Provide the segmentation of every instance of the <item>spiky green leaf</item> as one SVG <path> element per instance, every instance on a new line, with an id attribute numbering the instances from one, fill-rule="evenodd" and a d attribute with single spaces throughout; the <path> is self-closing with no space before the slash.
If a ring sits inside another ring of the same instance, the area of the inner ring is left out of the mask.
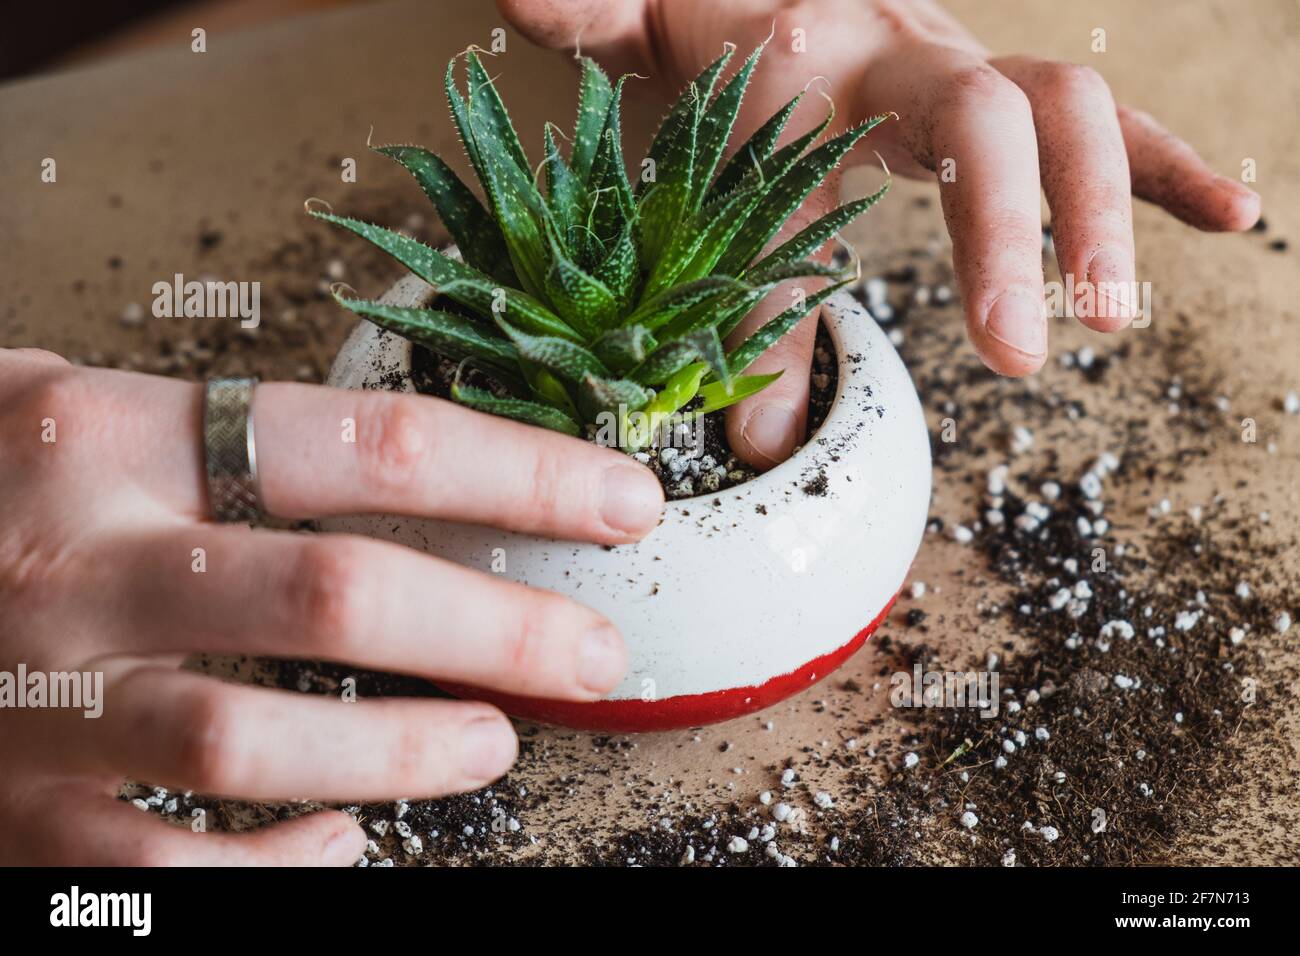
<path id="1" fill-rule="evenodd" d="M 774 373 L 759 375 L 741 376 L 732 383 L 732 387 L 729 392 L 720 380 L 701 385 L 696 396 L 703 400 L 700 406 L 692 410 L 692 414 L 703 415 L 720 410 L 735 404 L 761 391 L 782 376 L 783 370 Z"/>
<path id="2" fill-rule="evenodd" d="M 628 379 L 609 379 L 588 374 L 580 385 L 585 405 L 596 411 L 617 411 L 640 410 L 653 396 L 653 392 L 641 385 Z"/>
<path id="3" fill-rule="evenodd" d="M 644 360 L 656 346 L 655 337 L 644 326 L 634 325 L 615 328 L 601 335 L 593 345 L 593 352 L 610 368 L 620 372 L 630 369 Z"/>
<path id="4" fill-rule="evenodd" d="M 578 113 L 575 123 L 570 165 L 576 177 L 583 183 L 587 182 L 606 123 L 612 95 L 611 83 L 599 66 L 589 56 L 581 59 L 582 76 L 581 80 Z"/>
<path id="5" fill-rule="evenodd" d="M 579 332 L 588 340 L 595 338 L 605 329 L 615 324 L 618 316 L 618 303 L 613 294 L 601 281 L 579 268 L 560 247 L 556 238 L 551 237 L 551 266 L 546 276 L 545 287 L 548 298 L 567 324 Z"/>
<path id="6" fill-rule="evenodd" d="M 456 60 L 454 57 L 448 64 L 444 77 L 444 92 L 463 147 L 480 180 L 480 183 L 486 193 L 488 186 L 482 170 L 482 161 L 470 127 L 468 106 L 458 89 L 455 79 L 455 70 Z"/>
<path id="7" fill-rule="evenodd" d="M 440 310 L 394 306 L 376 301 L 350 298 L 334 293 L 334 300 L 349 310 L 370 320 L 380 327 L 453 359 L 475 358 L 509 371 L 517 368 L 518 352 L 509 341 L 489 332 L 482 326 L 462 316 Z"/>
<path id="8" fill-rule="evenodd" d="M 710 183 L 729 138 L 745 92 L 763 49 L 759 47 L 753 51 L 741 68 L 712 101 L 702 115 L 697 136 L 697 159 L 693 179 L 691 208 L 697 210 L 701 208 Z"/>
<path id="9" fill-rule="evenodd" d="M 512 265 L 525 291 L 537 296 L 542 294 L 546 263 L 543 236 L 544 224 L 550 214 L 534 182 L 521 146 L 497 93 L 476 55 L 472 51 L 467 55 L 469 98 L 462 98 L 455 85 L 454 60 L 449 65 L 445 78 L 446 93 L 459 133 L 478 176 L 505 241 Z"/>
<path id="10" fill-rule="evenodd" d="M 570 416 L 551 406 L 522 399 L 499 397 L 486 390 L 454 383 L 451 389 L 452 399 L 473 409 L 543 427 L 575 437 L 581 435 L 581 428 Z"/>
<path id="11" fill-rule="evenodd" d="M 750 276 L 761 272 L 769 266 L 802 258 L 816 252 L 825 242 L 874 205 L 886 194 L 891 184 L 888 180 L 881 188 L 871 195 L 842 205 L 821 217 L 774 250 L 747 271 Z"/>
<path id="12" fill-rule="evenodd" d="M 548 122 L 544 128 L 544 166 L 547 184 L 547 202 L 558 230 L 566 248 L 572 248 L 573 237 L 572 233 L 575 225 L 582 223 L 585 217 L 585 193 L 582 184 L 569 167 L 560 152 L 553 133 L 554 126 Z"/>
<path id="13" fill-rule="evenodd" d="M 711 272 L 754 208 L 766 192 L 770 184 L 754 178 L 712 204 L 697 214 L 696 233 L 698 239 L 689 252 L 689 258 L 672 278 L 675 283 L 684 283 L 706 276 Z"/>
<path id="14" fill-rule="evenodd" d="M 817 139 L 832 120 L 833 114 L 829 113 L 818 125 L 760 162 L 743 177 L 735 188 L 711 200 L 699 214 L 699 223 L 707 223 L 708 233 L 696 247 L 694 257 L 676 277 L 676 281 L 684 282 L 711 272 L 725 272 L 732 266 L 722 262 L 723 257 L 758 205 L 789 170 L 793 168 L 803 151 Z"/>
<path id="15" fill-rule="evenodd" d="M 737 275 L 776 233 L 789 217 L 859 140 L 886 118 L 882 114 L 848 130 L 805 155 L 776 181 L 747 220 L 717 265 L 719 271 Z"/>
<path id="16" fill-rule="evenodd" d="M 607 246 L 605 253 L 593 270 L 592 275 L 606 286 L 616 299 L 618 313 L 627 312 L 638 291 L 639 265 L 635 243 L 632 237 L 632 227 L 629 222 Z"/>
<path id="17" fill-rule="evenodd" d="M 772 262 L 745 272 L 743 277 L 745 282 L 759 288 L 770 288 L 782 282 L 797 278 L 819 277 L 841 279 L 846 275 L 846 269 L 831 262 L 825 262 L 813 259 L 801 259 L 792 261 Z"/>
<path id="18" fill-rule="evenodd" d="M 497 321 L 498 326 L 516 348 L 520 356 L 540 366 L 564 381 L 574 384 L 580 383 L 588 375 L 608 377 L 609 371 L 596 355 L 583 346 L 565 339 L 549 336 L 532 335 L 513 326 L 506 320 L 498 316 Z"/>
<path id="19" fill-rule="evenodd" d="M 591 178 L 592 187 L 589 193 L 591 212 L 588 218 L 589 249 L 595 252 L 605 248 L 636 220 L 637 213 L 634 199 L 624 170 L 615 131 L 607 130 Z"/>
<path id="20" fill-rule="evenodd" d="M 687 335 L 683 340 L 697 349 L 701 358 L 707 365 L 711 373 L 723 386 L 725 390 L 730 390 L 732 383 L 727 357 L 721 340 L 715 327 L 710 326 Z"/>
<path id="21" fill-rule="evenodd" d="M 639 181 L 638 241 L 643 263 L 654 269 L 675 231 L 685 216 L 693 207 L 697 137 L 701 119 L 716 80 L 735 49 L 728 46 L 724 54 L 708 66 L 686 88 L 666 117 L 651 145 L 648 157 L 653 169 L 654 182 Z"/>
<path id="22" fill-rule="evenodd" d="M 636 451 L 650 443 L 666 419 L 690 402 L 696 395 L 708 366 L 703 363 L 694 363 L 683 368 L 671 377 L 664 386 L 641 410 L 643 416 L 636 427 L 628 429 L 628 451 Z"/>
<path id="23" fill-rule="evenodd" d="M 476 52 L 471 49 L 466 55 L 469 90 L 468 101 L 471 117 L 492 130 L 494 144 L 503 149 L 516 167 L 526 175 L 530 175 L 530 166 L 524 150 L 497 90 Z"/>
<path id="24" fill-rule="evenodd" d="M 691 197 L 692 171 L 695 153 L 696 113 L 678 118 L 678 129 L 663 157 L 656 160 L 653 168 L 654 182 L 645 189 L 637 209 L 637 234 L 642 262 L 652 267 L 657 265 L 688 209 Z"/>
<path id="25" fill-rule="evenodd" d="M 509 260 L 502 230 L 474 194 L 441 158 L 425 148 L 407 145 L 376 146 L 375 151 L 394 159 L 411 173 L 431 201 L 467 263 L 506 284 L 513 285 L 518 281 Z"/>
<path id="26" fill-rule="evenodd" d="M 643 361 L 628 373 L 626 376 L 644 385 L 659 385 L 669 380 L 684 367 L 699 360 L 699 350 L 692 344 L 685 341 L 676 341 L 658 347 Z"/>
<path id="27" fill-rule="evenodd" d="M 788 120 L 804 96 L 802 92 L 789 101 L 784 107 L 765 122 L 730 158 L 706 194 L 708 201 L 712 201 L 736 188 L 745 177 L 772 155 Z"/>
<path id="28" fill-rule="evenodd" d="M 494 132 L 477 121 L 477 114 L 471 113 L 470 119 L 472 131 L 484 159 L 482 173 L 486 179 L 493 213 L 501 228 L 513 267 L 526 292 L 539 297 L 544 294 L 544 279 L 547 267 L 544 233 L 550 213 L 530 177 L 523 176 L 493 140 Z"/>
<path id="29" fill-rule="evenodd" d="M 519 290 L 502 286 L 490 277 L 467 265 L 456 261 L 415 240 L 379 226 L 312 209 L 309 214 L 318 219 L 336 224 L 361 236 L 396 259 L 439 291 L 486 316 L 502 309 L 515 325 L 535 334 L 553 335 L 579 342 L 581 338 L 557 316 L 534 298 Z"/>
<path id="30" fill-rule="evenodd" d="M 756 330 L 728 355 L 728 364 L 732 375 L 739 376 L 761 355 L 792 329 L 815 308 L 841 288 L 845 283 L 826 287 L 783 311 Z"/>
<path id="31" fill-rule="evenodd" d="M 745 286 L 736 280 L 726 276 L 711 276 L 671 288 L 642 302 L 633 313 L 624 320 L 628 324 L 642 324 L 652 331 L 664 325 L 686 310 Z"/>
<path id="32" fill-rule="evenodd" d="M 714 84 L 734 51 L 732 47 L 727 47 L 722 55 L 710 64 L 687 86 L 666 115 L 655 135 L 646 157 L 653 161 L 657 167 L 674 149 L 673 141 L 683 129 L 689 128 L 693 131 L 698 122 L 698 114 L 710 98 Z M 649 187 L 648 183 L 641 181 L 638 185 L 638 195 L 643 191 L 642 187 Z"/>

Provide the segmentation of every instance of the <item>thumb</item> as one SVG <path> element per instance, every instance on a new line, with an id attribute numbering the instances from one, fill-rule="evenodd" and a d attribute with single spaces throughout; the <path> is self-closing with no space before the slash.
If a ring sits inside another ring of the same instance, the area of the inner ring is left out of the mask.
<path id="1" fill-rule="evenodd" d="M 726 412 L 726 435 L 733 451 L 752 466 L 766 470 L 789 458 L 806 434 L 811 365 L 819 311 L 815 309 L 752 363 L 745 374 L 783 373 L 780 378 L 759 393 L 736 404 Z M 810 296 L 824 286 L 825 279 L 801 279 L 779 284 L 739 325 L 728 341 L 729 349 L 737 346 L 754 331 L 792 305 L 798 295 Z M 833 174 L 791 217 L 771 245 L 776 246 L 833 208 L 839 188 L 839 175 Z M 830 258 L 829 246 L 813 257 L 824 261 Z"/>
<path id="2" fill-rule="evenodd" d="M 646 30 L 646 8 L 648 0 L 509 0 L 497 0 L 497 6 L 502 17 L 532 43 L 548 49 L 569 50 L 581 49 L 615 72 L 632 72 L 652 62 L 648 56 L 649 42 Z"/>

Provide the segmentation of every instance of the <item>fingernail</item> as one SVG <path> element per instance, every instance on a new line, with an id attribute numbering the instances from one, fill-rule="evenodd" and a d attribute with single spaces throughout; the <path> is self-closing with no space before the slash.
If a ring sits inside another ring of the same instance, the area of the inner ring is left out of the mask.
<path id="1" fill-rule="evenodd" d="M 356 862 L 364 854 L 365 834 L 354 824 L 345 826 L 329 838 L 324 847 L 323 858 L 324 865 L 349 865 Z"/>
<path id="2" fill-rule="evenodd" d="M 1250 187 L 1243 183 L 1230 177 L 1219 175 L 1214 176 L 1215 185 L 1220 188 L 1238 195 L 1245 193 L 1255 193 Z"/>
<path id="3" fill-rule="evenodd" d="M 489 715 L 474 720 L 462 729 L 459 739 L 461 750 L 461 769 L 471 781 L 489 782 L 501 776 L 514 762 L 517 752 L 517 742 L 512 728 L 504 717 L 497 715 Z"/>
<path id="4" fill-rule="evenodd" d="M 1045 306 L 1041 298 L 1024 289 L 1014 288 L 1008 290 L 998 297 L 990 308 L 986 324 L 986 330 L 990 337 L 1002 344 L 1035 358 L 1046 355 L 1046 335 Z"/>
<path id="5" fill-rule="evenodd" d="M 615 687 L 622 678 L 626 670 L 627 658 L 622 640 L 613 628 L 606 624 L 601 624 L 584 635 L 579 644 L 577 663 L 577 677 L 580 684 L 589 691 L 596 694 L 603 694 Z"/>
<path id="6" fill-rule="evenodd" d="M 768 460 L 771 465 L 776 465 L 789 457 L 798 441 L 796 416 L 792 410 L 785 406 L 777 404 L 762 404 L 752 412 L 742 425 L 741 434 L 754 452 Z"/>
<path id="7" fill-rule="evenodd" d="M 661 515 L 663 504 L 663 489 L 653 474 L 646 468 L 633 464 L 621 464 L 608 468 L 604 476 L 601 516 L 606 525 L 629 535 L 640 535 L 654 527 Z"/>
<path id="8" fill-rule="evenodd" d="M 1092 286 L 1095 297 L 1094 316 L 1104 318 L 1133 318 L 1130 291 L 1134 269 L 1132 257 L 1115 247 L 1107 246 L 1097 251 L 1089 261 L 1086 280 Z"/>

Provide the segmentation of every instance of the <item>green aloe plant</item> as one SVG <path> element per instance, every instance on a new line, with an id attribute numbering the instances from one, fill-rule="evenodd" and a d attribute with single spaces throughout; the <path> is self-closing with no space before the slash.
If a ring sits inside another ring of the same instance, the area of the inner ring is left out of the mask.
<path id="1" fill-rule="evenodd" d="M 696 415 L 718 410 L 757 392 L 781 374 L 745 375 L 750 364 L 815 306 L 854 276 L 810 258 L 828 239 L 881 198 L 889 183 L 873 195 L 838 207 L 765 255 L 759 255 L 785 222 L 856 142 L 886 117 L 879 116 L 814 146 L 832 118 L 778 150 L 777 141 L 803 94 L 794 97 L 725 162 L 721 162 L 738 110 L 763 48 L 754 51 L 725 86 L 714 89 L 734 49 L 730 47 L 689 85 L 664 119 L 633 186 L 627 174 L 621 147 L 620 98 L 626 76 L 613 85 L 592 59 L 583 60 L 578 114 L 567 159 L 561 154 L 554 125 L 544 127 L 544 157 L 535 176 L 491 78 L 474 50 L 466 52 L 467 89 L 459 91 L 452 59 L 444 82 L 452 116 L 487 201 L 483 204 L 442 159 L 422 147 L 404 145 L 376 147 L 409 170 L 429 197 L 460 250 L 460 261 L 389 229 L 315 209 L 310 214 L 358 233 L 436 288 L 449 308 L 403 308 L 334 293 L 342 306 L 449 359 L 469 363 L 499 386 L 489 389 L 455 383 L 451 396 L 467 406 L 576 435 L 614 419 L 621 447 L 630 452 L 646 446 L 663 422 L 689 405 Z M 777 283 L 796 277 L 826 277 L 827 287 L 781 313 L 728 352 L 722 341 Z"/>

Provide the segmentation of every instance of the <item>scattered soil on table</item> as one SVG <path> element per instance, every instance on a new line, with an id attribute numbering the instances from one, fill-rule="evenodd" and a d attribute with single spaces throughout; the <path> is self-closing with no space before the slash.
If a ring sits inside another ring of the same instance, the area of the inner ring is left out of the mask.
<path id="1" fill-rule="evenodd" d="M 1235 441 L 1240 414 L 1232 410 L 1215 357 L 1200 353 L 1186 316 L 1170 315 L 1147 333 L 1055 355 L 1056 368 L 1027 382 L 998 379 L 982 369 L 963 339 L 950 270 L 928 250 L 913 250 L 879 271 L 886 291 L 860 294 L 911 368 L 930 419 L 936 468 L 947 496 L 930 522 L 927 547 L 966 549 L 952 585 L 978 594 L 974 621 L 929 609 L 918 581 L 872 642 L 874 677 L 832 678 L 824 699 L 805 694 L 796 705 L 833 718 L 836 739 L 803 741 L 778 760 L 754 755 L 754 724 L 677 736 L 673 747 L 688 751 L 723 732 L 735 736 L 717 748 L 749 776 L 687 786 L 658 772 L 636 736 L 599 736 L 520 724 L 521 756 L 517 767 L 490 788 L 448 799 L 347 806 L 371 836 L 364 865 L 588 863 L 595 865 L 827 865 L 850 864 L 1135 865 L 1180 861 L 1174 849 L 1189 836 L 1210 833 L 1252 796 L 1274 806 L 1296 793 L 1300 782 L 1257 756 L 1290 752 L 1284 721 L 1296 681 L 1289 604 L 1296 582 L 1280 577 L 1282 551 L 1295 548 L 1251 506 L 1248 473 L 1201 504 L 1175 510 L 1168 502 L 1200 462 Z M 337 695 L 344 677 L 356 678 L 359 696 L 438 696 L 428 682 L 325 664 L 239 660 L 224 666 L 299 692 Z M 976 707 L 879 708 L 895 674 L 924 670 L 997 674 L 997 716 L 982 717 Z M 222 830 L 293 816 L 317 804 L 261 806 L 134 787 L 124 796 L 179 823 L 198 807 Z M 1248 858 L 1297 861 L 1294 835 L 1278 820 L 1278 831 L 1254 835 Z M 960 627 L 985 635 L 985 658 L 954 660 L 944 638 Z M 618 790 L 619 814 L 600 818 L 601 793 Z M 1079 449 L 1084 433 L 1097 459 Z M 949 422 L 960 440 L 943 440 Z"/>
<path id="2" fill-rule="evenodd" d="M 73 283 L 78 293 L 101 301 L 117 311 L 106 316 L 139 337 L 135 347 L 113 352 L 93 352 L 71 356 L 73 363 L 149 372 L 197 380 L 219 375 L 254 376 L 264 380 L 323 381 L 336 352 L 356 318 L 332 301 L 330 285 L 342 281 L 376 297 L 406 271 L 376 248 L 324 223 L 308 220 L 301 231 L 270 248 L 251 253 L 238 242 L 227 241 L 228 232 L 204 219 L 194 224 L 193 249 L 201 268 L 185 278 L 202 282 L 248 275 L 260 283 L 259 325 L 244 329 L 238 320 L 190 320 L 181 335 L 171 321 L 150 316 L 151 300 L 126 301 L 104 293 L 104 282 L 82 279 Z M 448 236 L 440 223 L 410 212 L 409 196 L 353 184 L 347 196 L 347 213 L 368 221 L 395 223 L 410 236 L 435 245 L 445 244 Z M 123 261 L 115 255 L 105 264 L 108 272 L 119 272 Z"/>

